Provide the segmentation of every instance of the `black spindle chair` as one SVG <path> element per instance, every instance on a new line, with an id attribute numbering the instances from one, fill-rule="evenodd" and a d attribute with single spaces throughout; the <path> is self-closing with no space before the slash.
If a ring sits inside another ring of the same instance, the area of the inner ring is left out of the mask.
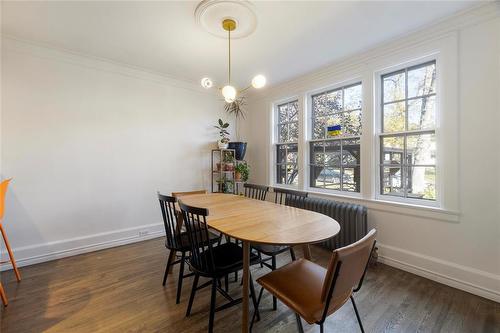
<path id="1" fill-rule="evenodd" d="M 244 186 L 244 193 L 245 197 L 246 197 L 258 200 L 262 200 L 262 201 L 266 200 L 266 197 L 269 190 L 269 186 L 260 185 L 245 183 Z"/>
<path id="2" fill-rule="evenodd" d="M 273 191 L 275 194 L 274 202 L 280 204 L 291 205 L 295 207 L 302 208 L 304 207 L 304 201 L 308 196 L 308 192 L 298 191 L 289 189 L 277 188 L 273 188 Z"/>
<path id="3" fill-rule="evenodd" d="M 192 273 L 184 275 L 184 265 L 186 261 L 187 254 L 191 249 L 191 245 L 187 234 L 182 228 L 182 216 L 179 216 L 175 206 L 177 200 L 175 197 L 164 195 L 158 193 L 158 197 L 164 223 L 166 237 L 165 246 L 169 251 L 169 254 L 163 278 L 163 285 L 165 287 L 169 271 L 173 265 L 180 264 L 176 300 L 176 304 L 179 304 L 182 287 L 182 282 L 184 278 L 192 276 Z M 205 240 L 209 239 L 212 242 L 216 242 L 220 240 L 219 236 L 211 234 Z M 175 260 L 176 252 L 181 252 L 181 257 L 179 260 Z"/>
<path id="4" fill-rule="evenodd" d="M 189 206 L 182 204 L 182 198 L 179 204 L 191 243 L 191 255 L 188 262 L 195 275 L 186 312 L 186 317 L 190 314 L 196 291 L 211 285 L 210 313 L 208 331 L 212 333 L 214 322 L 215 312 L 225 309 L 237 304 L 241 303 L 242 299 L 233 299 L 226 291 L 221 288 L 220 279 L 231 273 L 236 272 L 243 269 L 243 249 L 236 244 L 231 242 L 222 244 L 216 246 L 211 243 L 203 243 L 203 239 L 209 234 L 206 218 L 209 214 L 208 209 Z M 258 316 L 255 293 L 252 277 L 250 276 L 250 292 L 254 307 Z M 228 302 L 216 308 L 215 306 L 217 290 Z M 258 263 L 258 257 L 254 254 L 250 254 L 250 263 L 254 264 Z M 210 278 L 210 281 L 198 286 L 199 278 L 202 277 Z"/>
<path id="5" fill-rule="evenodd" d="M 256 250 L 257 250 L 261 267 L 265 266 L 274 271 L 277 267 L 277 255 L 278 255 L 289 250 L 292 261 L 296 261 L 296 257 L 292 247 L 285 246 L 267 245 L 256 244 L 251 247 Z M 303 201 L 308 195 L 308 193 L 289 189 L 274 188 L 273 190 L 275 194 L 274 202 L 279 204 L 292 205 L 299 208 L 304 207 Z M 273 310 L 277 310 L 277 299 L 273 295 Z M 266 258 L 262 258 L 262 254 L 269 256 Z M 267 263 L 271 260 L 271 264 Z"/>

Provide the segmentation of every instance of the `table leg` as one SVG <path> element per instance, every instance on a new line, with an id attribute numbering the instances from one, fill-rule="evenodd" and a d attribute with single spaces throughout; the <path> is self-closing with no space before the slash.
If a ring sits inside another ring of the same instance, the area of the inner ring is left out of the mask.
<path id="1" fill-rule="evenodd" d="M 243 282 L 243 288 L 242 303 L 243 307 L 242 312 L 242 333 L 248 333 L 249 325 L 248 326 L 249 314 L 249 277 L 250 255 L 250 249 L 249 242 L 243 240 L 243 278 L 242 276 Z"/>
<path id="2" fill-rule="evenodd" d="M 308 244 L 304 244 L 306 245 L 303 245 L 303 254 L 304 258 L 308 260 L 312 260 L 312 257 L 310 248 Z"/>

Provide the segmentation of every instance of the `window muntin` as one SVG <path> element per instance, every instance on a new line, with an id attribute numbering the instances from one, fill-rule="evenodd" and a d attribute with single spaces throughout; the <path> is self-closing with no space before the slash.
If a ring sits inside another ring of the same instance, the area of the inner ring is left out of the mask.
<path id="1" fill-rule="evenodd" d="M 380 146 L 380 194 L 415 199 L 436 201 L 436 140 L 435 136 L 436 116 L 436 62 L 432 61 L 386 74 L 381 77 L 381 123 Z"/>
<path id="2" fill-rule="evenodd" d="M 360 192 L 360 150 L 362 87 L 361 82 L 327 91 L 311 96 L 311 134 L 309 164 L 310 168 L 310 187 L 351 192 Z M 327 126 L 341 124 L 342 132 L 341 136 L 327 136 Z"/>
<path id="3" fill-rule="evenodd" d="M 298 103 L 298 99 L 290 102 L 279 104 L 276 108 L 276 131 L 277 135 L 276 152 L 276 184 L 285 184 L 298 185 L 298 179 L 298 114 L 299 110 Z"/>

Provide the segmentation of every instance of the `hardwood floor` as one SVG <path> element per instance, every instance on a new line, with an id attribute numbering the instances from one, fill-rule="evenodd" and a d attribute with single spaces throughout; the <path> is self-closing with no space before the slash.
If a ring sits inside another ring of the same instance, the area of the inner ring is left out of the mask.
<path id="1" fill-rule="evenodd" d="M 208 324 L 209 288 L 197 293 L 192 313 L 188 319 L 184 317 L 192 278 L 184 281 L 181 304 L 175 305 L 175 298 L 178 264 L 169 277 L 165 289 L 161 285 L 166 255 L 162 238 L 22 268 L 23 280 L 18 285 L 12 272 L 6 272 L 1 275 L 10 303 L 8 307 L 1 310 L 1 322 L 0 329 L 1 333 L 45 332 L 206 332 Z M 500 332 L 500 304 L 437 283 L 390 267 L 380 264 L 368 271 L 362 290 L 355 296 L 366 332 Z M 254 332 L 297 332 L 294 315 L 283 304 L 278 304 L 278 311 L 271 311 L 272 299 L 264 293 L 261 309 L 262 320 L 255 325 Z M 325 332 L 360 332 L 350 302 L 336 313 L 327 319 Z M 215 332 L 236 332 L 240 330 L 240 305 L 216 314 Z M 313 246 L 313 256 L 319 264 L 325 265 L 328 258 L 328 251 Z M 230 284 L 230 294 L 237 296 L 240 292 L 239 282 Z M 254 278 L 268 272 L 267 268 L 253 267 Z M 319 332 L 317 325 L 304 325 L 305 332 Z M 279 266 L 289 261 L 289 255 L 285 253 L 279 257 Z M 218 296 L 218 304 L 224 303 L 224 299 Z"/>

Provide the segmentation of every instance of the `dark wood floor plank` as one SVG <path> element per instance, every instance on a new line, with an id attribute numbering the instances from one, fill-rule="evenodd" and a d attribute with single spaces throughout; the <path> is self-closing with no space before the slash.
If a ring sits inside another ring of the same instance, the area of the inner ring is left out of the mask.
<path id="1" fill-rule="evenodd" d="M 187 299 L 190 291 L 191 279 L 185 281 L 180 305 L 175 304 L 178 264 L 169 278 L 165 287 L 160 286 L 167 254 L 163 245 L 163 238 L 147 241 L 22 268 L 23 278 L 21 283 L 16 283 L 12 272 L 2 273 L 1 278 L 10 299 L 10 305 L 1 311 L 0 331 L 4 333 L 45 332 L 178 332 L 206 332 L 208 327 L 209 289 L 198 291 L 190 318 L 184 318 Z M 367 332 L 475 332 L 500 333 L 500 304 L 484 299 L 385 265 L 380 264 L 369 269 L 363 288 L 355 296 L 364 325 Z M 272 298 L 265 292 L 260 306 L 262 320 L 255 325 L 254 332 L 297 332 L 294 314 L 284 304 L 278 304 L 278 311 L 272 311 Z M 347 303 L 337 312 L 328 318 L 325 327 L 327 332 L 360 332 L 351 303 Z M 240 329 L 241 307 L 233 307 L 216 314 L 215 332 L 234 332 Z M 330 252 L 313 246 L 313 256 L 319 264 L 326 266 Z M 238 298 L 241 292 L 239 283 L 230 283 L 230 294 Z M 269 272 L 266 268 L 254 267 L 251 272 L 255 278 Z M 304 323 L 305 332 L 318 332 L 318 326 Z M 279 257 L 279 265 L 286 264 L 290 259 L 286 253 Z M 223 304 L 224 298 L 218 295 L 217 304 Z"/>

